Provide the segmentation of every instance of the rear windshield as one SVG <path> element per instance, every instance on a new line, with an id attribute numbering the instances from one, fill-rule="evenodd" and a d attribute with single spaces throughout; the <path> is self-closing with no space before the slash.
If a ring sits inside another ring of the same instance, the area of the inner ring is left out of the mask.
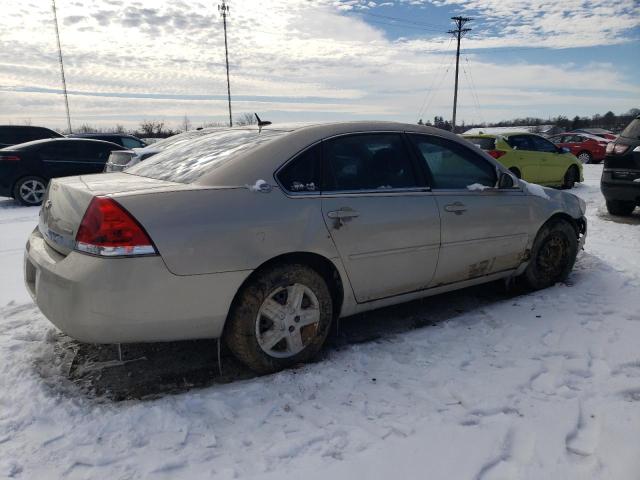
<path id="1" fill-rule="evenodd" d="M 640 118 L 636 118 L 625 128 L 621 134 L 622 137 L 630 138 L 636 140 L 640 139 Z"/>
<path id="2" fill-rule="evenodd" d="M 495 138 L 487 137 L 464 137 L 469 141 L 475 145 L 483 150 L 495 150 Z"/>
<path id="3" fill-rule="evenodd" d="M 184 183 L 191 183 L 233 158 L 236 153 L 250 149 L 286 134 L 288 131 L 266 130 L 260 133 L 255 129 L 234 129 L 214 133 L 189 141 L 180 143 L 160 152 L 147 160 L 127 169 L 126 173 L 162 180 Z"/>

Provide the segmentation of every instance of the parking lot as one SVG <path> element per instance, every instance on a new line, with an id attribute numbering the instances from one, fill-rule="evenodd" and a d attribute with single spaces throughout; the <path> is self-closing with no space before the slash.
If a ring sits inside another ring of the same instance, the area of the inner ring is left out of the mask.
<path id="1" fill-rule="evenodd" d="M 255 377 L 223 353 L 222 376 L 218 373 L 214 341 L 125 346 L 121 363 L 113 346 L 81 345 L 58 332 L 31 302 L 21 282 L 24 242 L 37 221 L 37 208 L 20 207 L 10 199 L 0 199 L 0 359 L 0 446 L 0 475 L 21 478 L 209 478 L 215 473 L 221 478 L 350 478 L 409 478 L 595 478 L 632 479 L 640 469 L 636 435 L 640 428 L 640 358 L 637 347 L 640 330 L 637 294 L 640 283 L 640 258 L 637 254 L 640 214 L 620 220 L 607 214 L 599 188 L 601 165 L 585 165 L 585 182 L 571 191 L 586 200 L 589 229 L 586 245 L 567 284 L 529 294 L 490 284 L 365 314 L 342 321 L 318 362 L 265 377 Z"/>

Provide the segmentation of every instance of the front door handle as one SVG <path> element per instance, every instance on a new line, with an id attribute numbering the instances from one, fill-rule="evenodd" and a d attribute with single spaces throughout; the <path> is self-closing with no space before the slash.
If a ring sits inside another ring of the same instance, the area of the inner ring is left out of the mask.
<path id="1" fill-rule="evenodd" d="M 360 216 L 358 212 L 348 207 L 343 207 L 339 209 L 327 212 L 327 217 L 334 220 L 333 225 L 334 229 L 338 230 L 353 218 Z"/>
<path id="2" fill-rule="evenodd" d="M 460 215 L 464 213 L 467 209 L 465 205 L 460 202 L 454 202 L 456 203 L 449 204 L 444 207 L 444 210 L 448 212 L 455 213 L 456 215 Z"/>
<path id="3" fill-rule="evenodd" d="M 327 212 L 327 216 L 332 219 L 346 219 L 360 216 L 358 212 L 348 207 L 342 207 L 341 209 Z"/>

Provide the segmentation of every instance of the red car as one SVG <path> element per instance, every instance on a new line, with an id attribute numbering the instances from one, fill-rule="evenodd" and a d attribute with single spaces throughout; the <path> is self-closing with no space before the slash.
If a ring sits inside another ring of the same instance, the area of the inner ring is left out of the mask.
<path id="1" fill-rule="evenodd" d="M 608 130 L 600 128 L 586 128 L 582 129 L 577 129 L 573 130 L 569 133 L 587 134 L 603 138 L 607 140 L 614 140 L 618 137 L 614 133 Z"/>
<path id="2" fill-rule="evenodd" d="M 590 163 L 599 163 L 604 159 L 607 145 L 610 141 L 604 138 L 584 133 L 567 133 L 556 135 L 549 138 L 552 142 L 560 147 L 568 148 L 572 154 L 576 156 L 583 164 Z"/>

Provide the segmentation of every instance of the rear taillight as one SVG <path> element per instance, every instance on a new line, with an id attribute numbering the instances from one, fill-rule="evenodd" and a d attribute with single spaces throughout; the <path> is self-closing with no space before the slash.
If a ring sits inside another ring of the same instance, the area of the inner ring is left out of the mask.
<path id="1" fill-rule="evenodd" d="M 19 156 L 15 155 L 0 155 L 0 161 L 20 161 L 21 159 Z"/>
<path id="2" fill-rule="evenodd" d="M 150 255 L 158 254 L 151 240 L 140 224 L 119 204 L 115 200 L 105 197 L 94 197 L 84 215 L 76 236 L 75 246 L 76 250 L 89 254 L 112 257 L 117 256 Z"/>
<path id="3" fill-rule="evenodd" d="M 505 151 L 497 150 L 488 150 L 487 153 L 495 159 L 498 159 L 507 153 Z"/>
<path id="4" fill-rule="evenodd" d="M 607 144 L 606 151 L 606 153 L 610 154 L 612 153 L 618 155 L 624 154 L 629 148 L 629 146 L 627 145 L 619 144 L 615 144 L 614 142 L 610 142 L 612 143 Z"/>

